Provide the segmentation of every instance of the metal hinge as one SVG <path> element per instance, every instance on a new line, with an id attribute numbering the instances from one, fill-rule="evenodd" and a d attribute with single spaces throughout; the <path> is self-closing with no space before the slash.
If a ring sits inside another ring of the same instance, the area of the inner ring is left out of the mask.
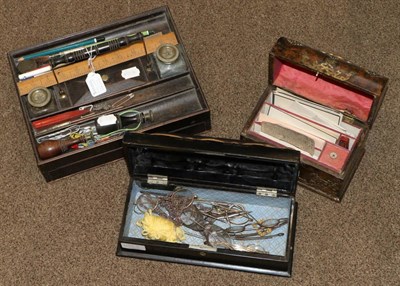
<path id="1" fill-rule="evenodd" d="M 166 176 L 155 175 L 151 175 L 149 174 L 147 179 L 147 183 L 149 184 L 160 185 L 168 185 L 168 177 Z"/>
<path id="2" fill-rule="evenodd" d="M 273 197 L 277 197 L 277 192 L 278 190 L 274 188 L 260 188 L 259 186 L 256 190 L 256 195 L 263 196 Z"/>

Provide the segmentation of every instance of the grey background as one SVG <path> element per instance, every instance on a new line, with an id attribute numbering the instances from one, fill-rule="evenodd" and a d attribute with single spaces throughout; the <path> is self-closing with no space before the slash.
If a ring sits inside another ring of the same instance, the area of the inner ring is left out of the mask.
<path id="1" fill-rule="evenodd" d="M 266 285 L 399 285 L 399 201 L 400 180 L 398 175 L 399 147 L 398 114 L 400 85 L 399 76 L 400 48 L 400 11 L 398 1 L 343 1 L 282 0 L 278 1 L 210 1 L 206 0 L 188 1 L 102 1 L 25 1 L 5 0 L 0 2 L 1 64 L 0 113 L 1 117 L 0 228 L 0 285 Z M 208 135 L 238 139 L 242 127 L 267 84 L 268 52 L 279 36 L 285 36 L 319 49 L 339 55 L 360 65 L 390 78 L 390 86 L 384 103 L 368 140 L 367 151 L 342 203 L 338 204 L 298 187 L 297 198 L 300 205 L 294 259 L 293 278 L 289 279 L 239 272 L 116 257 L 115 252 L 129 180 L 129 176 L 123 160 L 52 183 L 46 183 L 37 169 L 6 58 L 6 52 L 100 25 L 163 5 L 169 5 L 197 75 L 212 111 L 212 130 Z"/>

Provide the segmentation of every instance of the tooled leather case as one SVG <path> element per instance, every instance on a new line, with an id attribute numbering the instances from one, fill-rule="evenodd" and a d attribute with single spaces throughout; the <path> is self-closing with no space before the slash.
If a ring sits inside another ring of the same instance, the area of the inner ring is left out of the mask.
<path id="1" fill-rule="evenodd" d="M 254 128 L 258 116 L 272 90 L 281 88 L 309 101 L 331 108 L 341 113 L 346 124 L 360 130 L 359 134 L 351 149 L 336 148 L 335 144 L 330 144 L 322 153 L 328 155 L 318 160 L 311 160 L 302 154 L 300 171 L 299 184 L 309 189 L 336 201 L 341 201 L 364 154 L 366 141 L 369 130 L 372 126 L 385 96 L 387 90 L 388 78 L 358 66 L 338 56 L 321 51 L 292 40 L 282 37 L 276 43 L 271 50 L 269 56 L 269 68 L 268 87 L 256 105 L 241 133 L 241 140 L 250 141 L 264 142 L 272 146 L 287 148 L 260 135 Z M 340 168 L 333 168 L 340 164 Z"/>

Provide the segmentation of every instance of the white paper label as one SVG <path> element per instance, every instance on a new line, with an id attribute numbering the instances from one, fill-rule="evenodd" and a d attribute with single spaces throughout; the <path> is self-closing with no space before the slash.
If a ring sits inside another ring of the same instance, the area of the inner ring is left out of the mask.
<path id="1" fill-rule="evenodd" d="M 121 243 L 121 247 L 125 249 L 137 250 L 146 251 L 146 247 L 143 245 L 134 244 L 128 243 Z"/>
<path id="2" fill-rule="evenodd" d="M 133 67 L 131 68 L 127 68 L 129 69 L 122 70 L 121 75 L 124 79 L 128 79 L 136 77 L 140 75 L 140 71 L 137 67 Z"/>
<path id="3" fill-rule="evenodd" d="M 92 96 L 95 97 L 106 92 L 107 90 L 103 81 L 99 73 L 91 72 L 87 75 L 86 82 L 86 83 Z"/>
<path id="4" fill-rule="evenodd" d="M 109 114 L 111 115 L 105 115 L 101 116 L 97 119 L 97 123 L 101 126 L 105 126 L 115 124 L 117 121 L 117 117 L 113 114 Z"/>

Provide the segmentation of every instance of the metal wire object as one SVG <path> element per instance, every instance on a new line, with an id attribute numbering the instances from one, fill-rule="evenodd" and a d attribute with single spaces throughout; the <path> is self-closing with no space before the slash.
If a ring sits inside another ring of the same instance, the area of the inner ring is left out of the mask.
<path id="1" fill-rule="evenodd" d="M 204 239 L 204 244 L 213 247 L 220 247 L 232 250 L 252 252 L 266 253 L 261 246 L 254 244 L 242 245 L 234 241 L 253 241 L 263 239 L 270 239 L 285 235 L 283 232 L 275 234 L 271 234 L 271 232 L 289 222 L 288 218 L 279 218 L 257 219 L 242 205 L 238 203 L 221 202 L 202 199 L 188 190 L 182 187 L 176 187 L 168 193 L 160 193 L 149 191 L 143 191 L 136 200 L 134 211 L 143 214 L 149 210 L 156 214 L 172 221 L 178 226 L 183 226 L 196 233 L 188 233 L 189 235 Z"/>

